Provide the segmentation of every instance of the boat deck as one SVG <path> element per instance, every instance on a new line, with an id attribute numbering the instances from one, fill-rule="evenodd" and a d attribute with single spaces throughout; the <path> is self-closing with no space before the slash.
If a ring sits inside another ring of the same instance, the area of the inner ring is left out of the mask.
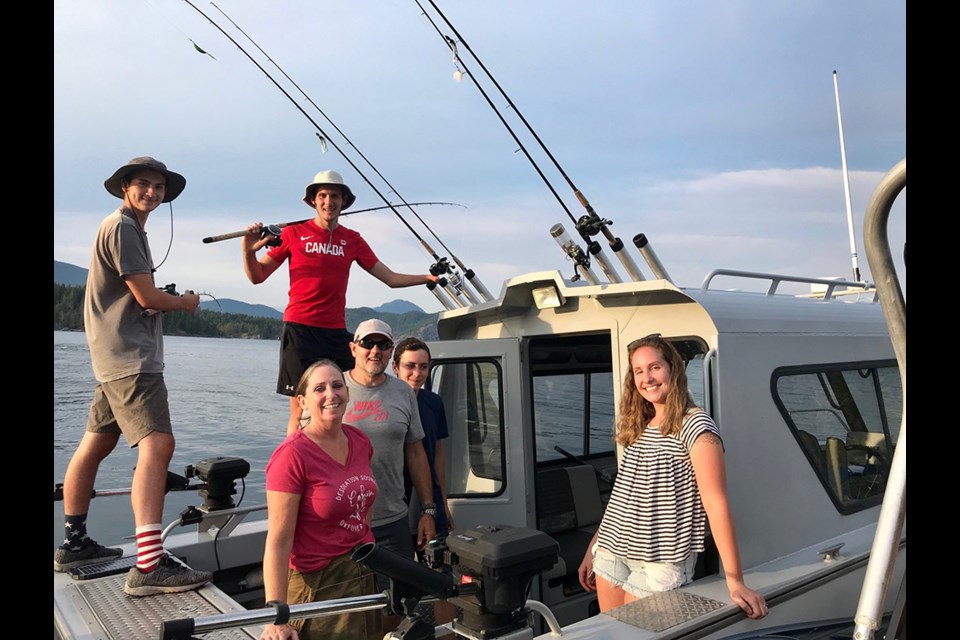
<path id="1" fill-rule="evenodd" d="M 126 572 L 136 562 L 133 555 L 117 560 L 84 567 L 85 572 L 54 573 L 54 638 L 76 640 L 122 640 L 155 639 L 159 637 L 162 622 L 240 611 L 245 610 L 217 587 L 210 584 L 193 591 L 131 598 L 123 590 Z M 241 627 L 205 633 L 203 637 L 208 640 L 247 640 L 259 638 L 262 626 Z"/>

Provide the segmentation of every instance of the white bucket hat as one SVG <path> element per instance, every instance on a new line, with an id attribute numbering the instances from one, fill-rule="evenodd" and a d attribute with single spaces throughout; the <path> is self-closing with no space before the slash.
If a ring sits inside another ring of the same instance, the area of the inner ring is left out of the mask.
<path id="1" fill-rule="evenodd" d="M 352 191 L 344 182 L 342 177 L 338 172 L 331 170 L 326 170 L 316 174 L 312 182 L 306 186 L 303 200 L 307 205 L 314 207 L 314 199 L 317 188 L 323 185 L 335 185 L 341 187 L 343 195 L 343 204 L 340 210 L 346 210 L 355 202 L 356 198 Z"/>

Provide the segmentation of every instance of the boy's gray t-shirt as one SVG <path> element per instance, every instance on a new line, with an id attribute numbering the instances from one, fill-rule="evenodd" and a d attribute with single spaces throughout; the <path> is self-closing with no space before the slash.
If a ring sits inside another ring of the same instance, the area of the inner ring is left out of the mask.
<path id="1" fill-rule="evenodd" d="M 85 290 L 84 311 L 84 326 L 95 377 L 98 382 L 106 382 L 141 373 L 162 373 L 164 368 L 162 314 L 155 314 L 145 317 L 141 315 L 142 309 L 124 280 L 125 276 L 153 273 L 153 263 L 146 233 L 132 213 L 121 206 L 101 222 L 97 232 Z"/>
<path id="2" fill-rule="evenodd" d="M 366 387 L 354 381 L 349 372 L 345 372 L 345 379 L 349 389 L 350 397 L 343 421 L 363 431 L 371 440 L 374 452 L 371 462 L 372 473 L 377 483 L 378 493 L 372 511 L 372 526 L 376 527 L 391 523 L 407 516 L 408 507 L 404 499 L 404 478 L 405 444 L 422 440 L 424 436 L 416 396 L 408 384 L 388 374 L 384 383 L 376 387 Z"/>

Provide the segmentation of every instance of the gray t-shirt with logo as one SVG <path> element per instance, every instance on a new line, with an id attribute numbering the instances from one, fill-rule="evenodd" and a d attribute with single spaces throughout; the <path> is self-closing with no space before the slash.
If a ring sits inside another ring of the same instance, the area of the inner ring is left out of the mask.
<path id="1" fill-rule="evenodd" d="M 393 376 L 387 375 L 384 383 L 376 387 L 366 387 L 354 381 L 349 372 L 345 372 L 345 379 L 349 388 L 350 400 L 342 422 L 356 427 L 366 433 L 373 445 L 371 468 L 379 490 L 372 511 L 372 527 L 378 527 L 406 517 L 408 508 L 404 498 L 404 444 L 422 440 L 424 436 L 416 396 L 409 385 Z"/>

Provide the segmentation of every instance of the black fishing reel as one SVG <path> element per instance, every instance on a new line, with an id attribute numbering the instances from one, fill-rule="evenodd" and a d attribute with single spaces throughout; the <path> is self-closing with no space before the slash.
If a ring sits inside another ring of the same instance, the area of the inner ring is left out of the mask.
<path id="1" fill-rule="evenodd" d="M 580 217 L 576 225 L 577 230 L 585 240 L 600 233 L 606 227 L 613 224 L 612 220 L 602 219 L 594 213 L 588 215 L 584 215 Z"/>
<path id="2" fill-rule="evenodd" d="M 570 280 L 574 282 L 580 280 L 581 276 L 575 266 L 580 266 L 586 269 L 590 268 L 591 261 L 589 256 L 582 248 L 575 244 L 567 248 L 567 255 L 575 264 L 574 273 Z"/>
<path id="3" fill-rule="evenodd" d="M 438 259 L 437 262 L 430 266 L 429 271 L 433 276 L 440 276 L 454 273 L 452 266 L 448 262 L 446 257 Z"/>
<path id="4" fill-rule="evenodd" d="M 274 225 L 268 225 L 261 228 L 260 239 L 269 238 L 265 245 L 273 247 L 281 245 L 281 227 Z"/>
<path id="5" fill-rule="evenodd" d="M 175 296 L 180 296 L 181 294 L 176 290 L 176 286 L 174 283 L 170 283 L 162 287 L 157 287 L 161 290 L 169 294 Z"/>

